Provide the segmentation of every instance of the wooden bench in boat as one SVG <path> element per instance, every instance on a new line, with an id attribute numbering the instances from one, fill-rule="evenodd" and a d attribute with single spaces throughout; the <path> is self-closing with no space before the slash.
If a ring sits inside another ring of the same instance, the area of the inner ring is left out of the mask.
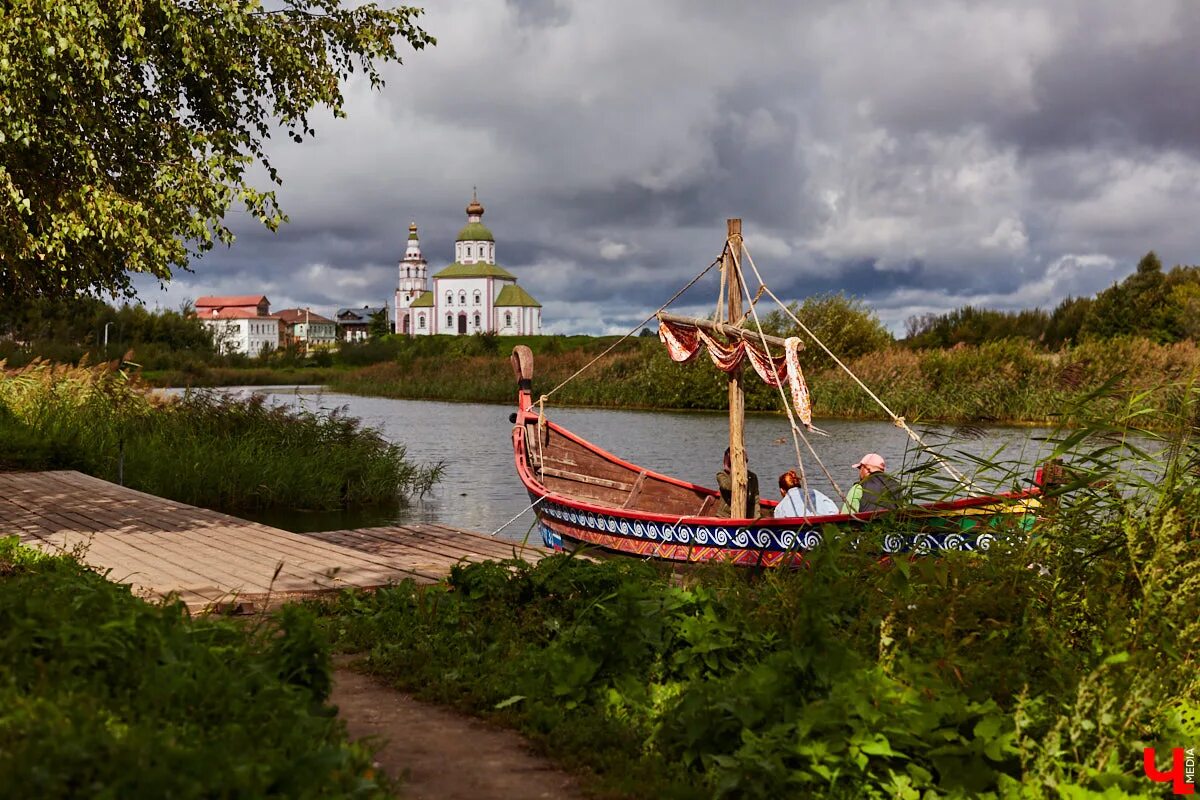
<path id="1" fill-rule="evenodd" d="M 636 470 L 605 458 L 580 446 L 546 425 L 539 443 L 537 425 L 530 422 L 525 428 L 529 466 L 548 489 L 576 498 L 615 508 L 664 513 L 690 517 L 710 515 L 719 503 L 719 498 L 711 495 L 650 476 L 646 470 Z"/>

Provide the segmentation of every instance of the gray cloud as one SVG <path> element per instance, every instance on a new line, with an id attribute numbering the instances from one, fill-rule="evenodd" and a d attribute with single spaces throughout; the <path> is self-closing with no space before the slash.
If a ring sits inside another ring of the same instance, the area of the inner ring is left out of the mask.
<path id="1" fill-rule="evenodd" d="M 472 186 L 478 185 L 499 258 L 542 303 L 548 331 L 613 333 L 631 327 L 711 261 L 720 249 L 726 216 L 743 216 L 751 253 L 776 292 L 788 298 L 841 289 L 864 297 L 896 331 L 907 315 L 971 302 L 1009 308 L 1054 304 L 1069 294 L 1092 293 L 1131 271 L 1141 253 L 1154 247 L 1168 264 L 1195 262 L 1200 229 L 1200 84 L 1195 81 L 1200 8 L 1183 0 L 1150 5 L 1082 0 L 1058 3 L 763 3 L 734 11 L 725 4 L 489 0 L 438 5 L 424 21 L 439 46 L 408 56 L 381 94 L 349 83 L 348 120 L 317 119 L 318 139 L 298 146 L 280 139 L 270 152 L 285 181 L 278 195 L 292 222 L 273 235 L 234 215 L 238 244 L 200 260 L 161 294 L 149 283 L 142 296 L 167 305 L 205 293 L 265 291 L 276 305 L 339 306 L 381 302 L 390 296 L 409 221 L 419 223 L 425 253 L 434 267 L 447 264 Z"/>

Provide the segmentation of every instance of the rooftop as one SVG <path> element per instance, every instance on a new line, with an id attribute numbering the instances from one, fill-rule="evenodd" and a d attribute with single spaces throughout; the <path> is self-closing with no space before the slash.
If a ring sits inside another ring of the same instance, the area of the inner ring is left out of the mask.
<path id="1" fill-rule="evenodd" d="M 518 286 L 514 283 L 506 286 L 502 289 L 497 298 L 494 305 L 498 307 L 505 306 L 530 307 L 541 307 L 541 304 L 522 288 Z"/>
<path id="2" fill-rule="evenodd" d="M 465 278 L 496 277 L 511 280 L 516 280 L 515 276 L 497 265 L 483 262 L 468 264 L 455 262 L 431 276 L 436 279 L 447 278 Z"/>
<path id="3" fill-rule="evenodd" d="M 197 310 L 197 318 L 201 320 L 218 319 L 241 319 L 274 320 L 281 319 L 275 315 L 262 315 L 242 307 L 205 307 Z"/>
<path id="4" fill-rule="evenodd" d="M 467 241 L 484 241 L 495 242 L 494 237 L 491 231 L 481 223 L 477 222 L 468 222 L 460 231 L 456 238 L 456 242 Z"/>
<path id="5" fill-rule="evenodd" d="M 276 311 L 272 316 L 278 317 L 288 324 L 292 324 L 305 322 L 332 324 L 334 321 L 307 309 L 294 308 Z"/>
<path id="6" fill-rule="evenodd" d="M 256 306 L 263 302 L 269 302 L 265 295 L 245 295 L 243 296 L 205 296 L 201 297 L 195 301 L 195 307 L 220 307 L 243 306 Z"/>

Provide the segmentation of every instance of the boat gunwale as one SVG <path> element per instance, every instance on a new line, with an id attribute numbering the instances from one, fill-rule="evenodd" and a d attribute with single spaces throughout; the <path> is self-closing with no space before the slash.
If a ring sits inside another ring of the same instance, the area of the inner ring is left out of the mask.
<path id="1" fill-rule="evenodd" d="M 736 518 L 665 514 L 600 504 L 552 490 L 536 478 L 529 466 L 526 454 L 525 427 L 530 424 L 537 425 L 539 417 L 532 409 L 520 402 L 513 430 L 514 456 L 519 476 L 528 491 L 534 492 L 543 500 L 551 500 L 584 511 L 653 522 L 700 524 L 723 527 L 784 527 L 800 522 L 809 525 L 840 524 L 866 524 L 881 518 L 902 516 L 911 519 L 935 518 L 943 512 L 958 512 L 985 506 L 1040 497 L 1043 493 L 1041 487 L 1035 485 L 1022 490 L 909 506 L 897 510 L 883 509 L 870 512 L 799 517 Z M 550 420 L 544 422 L 552 430 L 604 459 L 636 473 L 645 472 L 646 476 L 711 496 L 720 495 L 716 490 L 643 468 L 609 452 Z"/>

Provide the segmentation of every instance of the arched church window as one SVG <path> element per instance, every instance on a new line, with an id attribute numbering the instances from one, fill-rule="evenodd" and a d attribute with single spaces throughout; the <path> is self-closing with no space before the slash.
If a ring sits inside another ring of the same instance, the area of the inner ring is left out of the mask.
<path id="1" fill-rule="evenodd" d="M 472 255 L 472 250 L 469 244 L 466 248 L 466 254 L 468 258 Z"/>
<path id="2" fill-rule="evenodd" d="M 453 305 L 453 294 L 451 291 L 447 291 L 446 296 L 446 305 Z"/>
<path id="3" fill-rule="evenodd" d="M 466 297 L 466 292 L 460 289 L 459 296 L 459 301 L 461 305 L 465 306 L 467 302 Z"/>
<path id="4" fill-rule="evenodd" d="M 476 329 L 480 328 L 481 319 L 479 313 L 474 313 L 474 326 Z"/>
<path id="5" fill-rule="evenodd" d="M 474 305 L 480 305 L 481 301 L 481 293 L 479 290 L 475 290 L 474 295 Z"/>
<path id="6" fill-rule="evenodd" d="M 418 317 L 418 328 L 425 329 L 425 315 L 421 313 Z"/>
<path id="7" fill-rule="evenodd" d="M 512 316 L 511 312 L 505 312 L 505 327 L 511 327 L 512 323 Z"/>
<path id="8" fill-rule="evenodd" d="M 448 328 L 451 328 L 453 325 L 453 315 L 449 313 L 446 316 L 446 323 Z"/>

